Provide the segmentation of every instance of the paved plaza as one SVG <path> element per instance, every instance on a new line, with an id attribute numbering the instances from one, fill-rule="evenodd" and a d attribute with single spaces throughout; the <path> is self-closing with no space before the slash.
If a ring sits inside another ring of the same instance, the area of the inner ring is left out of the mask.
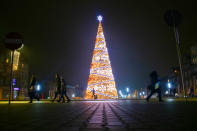
<path id="1" fill-rule="evenodd" d="M 132 131 L 178 131 L 182 130 L 187 131 L 196 130 L 195 128 L 197 124 L 197 102 L 193 101 L 188 102 L 171 100 L 169 99 L 163 103 L 159 103 L 156 101 L 152 101 L 148 103 L 143 100 L 125 100 L 103 101 L 73 101 L 70 103 L 60 103 L 42 102 L 30 104 L 26 102 L 22 103 L 14 103 L 10 105 L 4 103 L 0 103 L 0 123 L 1 131 L 18 130 L 23 131 L 50 131 L 48 130 L 57 131 L 72 131 L 83 130 L 87 131 L 112 130 L 123 131 L 127 130 Z"/>

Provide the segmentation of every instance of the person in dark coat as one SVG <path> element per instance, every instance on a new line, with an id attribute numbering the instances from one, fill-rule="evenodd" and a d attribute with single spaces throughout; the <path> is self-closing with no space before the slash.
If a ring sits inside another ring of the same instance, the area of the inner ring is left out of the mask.
<path id="1" fill-rule="evenodd" d="M 153 94 L 158 93 L 159 101 L 159 102 L 163 102 L 162 98 L 161 97 L 161 85 L 159 77 L 156 71 L 152 71 L 150 75 L 151 85 L 148 86 L 148 88 L 151 92 L 146 99 L 148 103 L 149 101 L 149 100 Z"/>
<path id="2" fill-rule="evenodd" d="M 61 82 L 59 74 L 57 72 L 56 77 L 56 87 L 55 96 L 53 100 L 51 101 L 54 102 L 54 101 L 57 97 L 58 95 L 59 97 L 58 103 L 59 102 L 60 102 L 61 88 Z"/>
<path id="3" fill-rule="evenodd" d="M 64 103 L 65 102 L 65 98 L 63 97 L 66 97 L 68 103 L 69 101 L 70 103 L 70 100 L 68 96 L 67 97 L 67 92 L 66 83 L 64 79 L 62 77 L 61 79 L 61 100 L 62 98 Z"/>
<path id="4" fill-rule="evenodd" d="M 28 103 L 32 103 L 32 101 L 35 96 L 35 89 L 36 83 L 36 79 L 34 75 L 32 75 L 30 82 L 30 87 L 28 89 L 28 93 L 30 98 L 30 102 Z"/>

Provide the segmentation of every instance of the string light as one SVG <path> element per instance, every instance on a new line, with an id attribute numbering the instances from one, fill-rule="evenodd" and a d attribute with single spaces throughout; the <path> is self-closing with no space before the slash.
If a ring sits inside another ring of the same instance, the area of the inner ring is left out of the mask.
<path id="1" fill-rule="evenodd" d="M 106 45 L 105 39 L 102 26 L 101 24 L 102 18 L 102 16 L 98 16 L 99 23 L 97 35 L 96 39 L 95 46 L 93 53 L 92 62 L 91 64 L 89 77 L 88 82 L 88 86 L 85 94 L 85 98 L 88 99 L 93 99 L 93 90 L 95 91 L 95 95 L 97 95 L 97 98 L 100 99 L 114 99 L 118 98 L 115 81 L 113 75 L 107 48 Z"/>

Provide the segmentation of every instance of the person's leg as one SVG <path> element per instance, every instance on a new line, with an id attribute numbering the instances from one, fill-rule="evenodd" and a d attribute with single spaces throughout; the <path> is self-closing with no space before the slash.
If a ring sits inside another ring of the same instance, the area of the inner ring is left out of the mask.
<path id="1" fill-rule="evenodd" d="M 28 91 L 29 101 L 30 99 L 29 103 L 31 103 L 31 95 Z"/>
<path id="2" fill-rule="evenodd" d="M 30 102 L 28 103 L 32 103 L 32 97 L 30 95 Z"/>
<path id="3" fill-rule="evenodd" d="M 59 98 L 58 102 L 62 101 L 61 100 L 61 93 L 58 93 L 58 98 Z"/>
<path id="4" fill-rule="evenodd" d="M 53 102 L 54 102 L 58 94 L 57 93 L 56 91 L 55 94 L 55 95 L 52 101 Z"/>
<path id="5" fill-rule="evenodd" d="M 31 93 L 29 93 L 29 94 L 30 104 L 31 102 Z"/>
<path id="6" fill-rule="evenodd" d="M 152 89 L 151 92 L 146 99 L 148 102 L 149 100 L 154 93 L 154 91 Z"/>
<path id="7" fill-rule="evenodd" d="M 157 89 L 158 96 L 159 98 L 159 102 L 162 102 L 163 101 L 161 97 L 161 90 L 159 89 Z"/>
<path id="8" fill-rule="evenodd" d="M 60 100 L 61 99 L 63 103 L 65 102 L 64 93 L 63 91 L 61 94 Z"/>
<path id="9" fill-rule="evenodd" d="M 65 96 L 67 100 L 67 102 L 70 102 L 69 96 L 68 98 L 66 91 L 65 93 Z"/>
<path id="10" fill-rule="evenodd" d="M 65 93 L 62 94 L 63 103 L 65 103 Z"/>
<path id="11" fill-rule="evenodd" d="M 30 94 L 30 103 L 32 103 L 33 98 L 33 94 L 31 92 Z"/>

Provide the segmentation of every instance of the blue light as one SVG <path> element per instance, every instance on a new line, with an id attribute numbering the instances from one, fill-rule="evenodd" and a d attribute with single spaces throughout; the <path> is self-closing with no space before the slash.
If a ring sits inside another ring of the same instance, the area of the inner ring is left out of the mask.
<path id="1" fill-rule="evenodd" d="M 168 84 L 168 88 L 171 88 L 172 86 L 170 82 L 168 82 L 167 86 Z"/>
<path id="2" fill-rule="evenodd" d="M 167 86 L 169 89 L 172 88 L 172 82 L 171 84 L 170 80 L 168 80 L 167 85 Z"/>
<path id="3" fill-rule="evenodd" d="M 40 85 L 38 83 L 37 87 L 37 91 L 40 91 Z"/>
<path id="4" fill-rule="evenodd" d="M 124 95 L 123 95 L 121 90 L 119 90 L 119 93 L 121 97 L 124 97 Z"/>
<path id="5" fill-rule="evenodd" d="M 129 92 L 129 88 L 126 88 L 126 91 Z"/>
<path id="6" fill-rule="evenodd" d="M 14 77 L 13 82 L 13 86 L 17 85 L 16 84 L 16 79 Z"/>
<path id="7" fill-rule="evenodd" d="M 169 91 L 165 91 L 166 96 L 168 93 L 169 95 Z"/>
<path id="8" fill-rule="evenodd" d="M 97 16 L 98 21 L 101 22 L 103 18 L 100 14 L 99 16 Z"/>

